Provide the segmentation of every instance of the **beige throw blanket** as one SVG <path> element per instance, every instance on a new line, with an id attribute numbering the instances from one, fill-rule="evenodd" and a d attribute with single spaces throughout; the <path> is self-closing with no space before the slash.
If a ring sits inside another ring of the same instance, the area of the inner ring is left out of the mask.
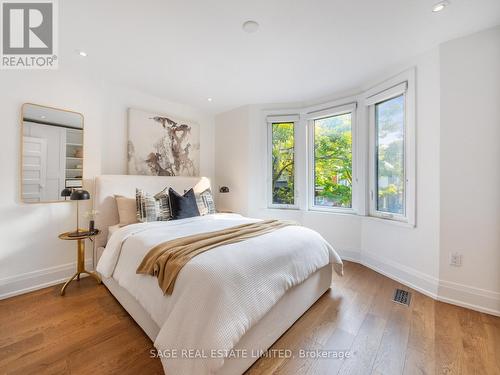
<path id="1" fill-rule="evenodd" d="M 292 221 L 270 220 L 266 220 L 258 222 L 240 225 L 222 230 L 211 232 L 198 234 L 167 241 L 156 246 L 148 252 L 137 269 L 137 274 L 148 274 L 157 277 L 159 286 L 165 294 L 171 295 L 173 291 L 176 279 L 181 269 L 194 257 L 204 252 L 217 247 L 242 241 L 247 239 L 265 234 L 290 225 L 298 225 Z"/>

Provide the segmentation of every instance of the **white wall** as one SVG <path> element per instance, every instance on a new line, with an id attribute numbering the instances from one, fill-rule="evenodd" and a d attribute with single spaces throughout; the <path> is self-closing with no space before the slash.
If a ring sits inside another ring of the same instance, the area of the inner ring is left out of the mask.
<path id="1" fill-rule="evenodd" d="M 409 66 L 417 67 L 417 227 L 412 228 L 367 217 L 291 210 L 268 210 L 266 201 L 267 159 L 266 127 L 261 112 L 267 109 L 300 106 L 306 103 L 250 105 L 217 115 L 215 131 L 213 118 L 188 107 L 166 101 L 123 87 L 103 83 L 60 71 L 0 71 L 0 112 L 2 135 L 0 139 L 0 237 L 0 296 L 45 283 L 50 284 L 68 276 L 74 268 L 75 244 L 58 240 L 57 233 L 73 229 L 75 223 L 75 204 L 69 203 L 26 205 L 19 202 L 19 147 L 21 135 L 19 117 L 22 102 L 30 102 L 83 112 L 85 119 L 85 180 L 102 173 L 126 173 L 126 108 L 133 107 L 164 112 L 196 120 L 201 126 L 201 173 L 214 179 L 215 192 L 220 185 L 230 186 L 231 193 L 217 195 L 219 207 L 258 217 L 278 217 L 294 219 L 318 231 L 346 257 L 355 259 L 438 298 L 485 311 L 500 313 L 500 167 L 500 105 L 500 27 L 452 41 L 374 78 L 375 83 Z M 449 267 L 449 251 L 460 251 L 463 255 L 463 267 Z M 305 161 L 298 161 L 298 168 L 305 168 Z M 304 200 L 304 184 L 299 199 Z"/>
<path id="2" fill-rule="evenodd" d="M 106 146 L 102 150 L 102 174 L 127 174 L 127 109 L 131 107 L 148 111 L 177 115 L 178 117 L 195 121 L 200 125 L 200 170 L 202 175 L 210 178 L 214 178 L 214 117 L 185 105 L 171 102 L 123 87 L 112 86 L 109 90 L 109 96 L 106 100 L 103 120 L 106 125 L 102 127 L 102 137 L 106 142 Z"/>
<path id="3" fill-rule="evenodd" d="M 242 107 L 216 116 L 215 120 L 217 124 L 215 131 L 215 161 L 216 165 L 215 174 L 215 181 L 218 185 L 214 186 L 215 197 L 219 203 L 217 208 L 220 210 L 229 210 L 241 213 L 247 215 L 249 210 L 248 201 L 249 186 L 247 182 L 248 177 L 248 166 L 252 157 L 250 146 L 248 139 L 250 133 L 248 125 L 249 111 L 248 107 Z M 219 186 L 228 186 L 230 189 L 230 193 L 218 194 Z"/>
<path id="4" fill-rule="evenodd" d="M 357 256 L 361 247 L 359 234 L 361 222 L 359 217 L 351 215 L 334 215 L 327 213 L 307 211 L 306 191 L 307 187 L 305 179 L 300 179 L 296 182 L 298 191 L 297 202 L 302 210 L 290 210 L 268 209 L 268 146 L 267 124 L 263 112 L 271 111 L 275 109 L 284 107 L 292 113 L 299 113 L 293 110 L 302 105 L 302 102 L 284 105 L 256 105 L 250 106 L 249 126 L 251 130 L 249 138 L 251 144 L 252 156 L 250 160 L 248 175 L 250 179 L 249 196 L 249 214 L 254 217 L 271 218 L 279 218 L 293 220 L 318 231 L 328 241 L 344 256 Z M 297 132 L 301 134 L 295 138 L 295 146 L 298 155 L 304 155 L 306 151 L 306 135 L 307 129 L 298 127 Z M 306 176 L 307 161 L 297 156 L 295 167 L 299 175 Z"/>
<path id="5" fill-rule="evenodd" d="M 442 293 L 455 300 L 459 292 L 465 293 L 470 304 L 477 303 L 475 295 L 482 294 L 490 309 L 500 311 L 500 26 L 480 33 L 445 43 L 441 47 L 441 241 L 441 258 L 440 276 L 443 282 Z M 449 265 L 449 253 L 455 251 L 463 254 L 463 267 L 453 267 Z"/>
<path id="6" fill-rule="evenodd" d="M 420 177 L 417 189 L 419 222 L 417 229 L 390 222 L 360 216 L 336 214 L 303 210 L 290 210 L 268 209 L 266 197 L 267 179 L 267 134 L 263 111 L 298 108 L 302 103 L 258 105 L 242 107 L 216 117 L 216 134 L 224 133 L 224 142 L 217 139 L 216 158 L 216 176 L 219 176 L 221 165 L 224 165 L 223 169 L 231 172 L 235 185 L 244 186 L 234 193 L 231 201 L 219 196 L 220 203 L 236 211 L 242 208 L 242 201 L 248 209 L 244 212 L 257 217 L 276 217 L 293 219 L 318 231 L 346 258 L 359 260 L 363 251 L 379 262 L 386 262 L 390 260 L 392 265 L 405 267 L 427 280 L 433 280 L 432 291 L 437 292 L 439 241 L 439 163 L 435 163 L 439 158 L 439 54 L 437 48 L 404 65 L 397 68 L 396 72 L 415 65 L 417 70 L 418 146 L 418 173 Z M 300 206 L 306 207 L 306 185 L 303 177 L 297 181 Z M 299 129 L 303 134 L 296 139 L 296 149 L 305 150 L 305 129 Z M 305 176 L 306 161 L 299 158 L 296 167 L 300 176 Z"/>
<path id="7" fill-rule="evenodd" d="M 239 210 L 243 201 L 249 216 L 287 218 L 296 220 L 320 233 L 346 258 L 355 260 L 438 299 L 483 311 L 500 315 L 500 166 L 500 35 L 500 27 L 444 44 L 397 67 L 393 67 L 372 80 L 372 85 L 411 66 L 416 66 L 416 118 L 417 156 L 416 227 L 363 216 L 312 212 L 305 210 L 284 210 L 268 209 L 266 200 L 267 178 L 267 145 L 266 126 L 262 112 L 271 109 L 282 109 L 314 104 L 314 102 L 285 104 L 253 105 L 231 110 L 231 117 L 238 125 L 231 127 L 224 123 L 224 142 L 219 142 L 216 151 L 216 176 L 224 156 L 224 168 L 231 171 L 241 167 L 234 183 L 242 187 L 231 201 L 219 196 L 219 201 L 230 209 Z M 463 252 L 463 266 L 458 268 L 449 267 L 449 252 L 455 250 Z M 226 153 L 226 145 L 241 141 L 242 136 L 248 138 L 249 147 L 231 147 L 231 153 Z M 304 181 L 299 181 L 299 201 L 304 199 Z M 226 119 L 226 113 L 216 117 L 216 131 L 219 135 L 220 119 Z M 302 170 L 304 161 L 298 160 L 297 169 Z M 299 142 L 296 147 L 306 147 Z M 474 200 L 468 199 L 474 193 Z"/>
<path id="8" fill-rule="evenodd" d="M 29 102 L 82 112 L 85 123 L 85 143 L 84 178 L 88 189 L 92 190 L 91 179 L 100 173 L 121 174 L 126 173 L 126 108 L 131 107 L 144 108 L 195 120 L 201 125 L 201 174 L 213 178 L 214 174 L 213 160 L 213 117 L 184 106 L 150 96 L 122 87 L 103 83 L 99 80 L 91 80 L 61 71 L 0 71 L 0 113 L 2 137 L 0 137 L 0 175 L 2 179 L 0 187 L 0 298 L 16 293 L 24 289 L 28 290 L 44 284 L 49 285 L 65 278 L 74 272 L 74 263 L 76 259 L 76 243 L 58 240 L 57 235 L 62 232 L 72 230 L 76 225 L 76 203 L 21 204 L 19 196 L 20 182 L 20 113 L 22 103 Z M 81 207 L 90 207 L 90 202 L 84 202 Z M 89 261 L 91 252 L 87 251 Z"/>
<path id="9" fill-rule="evenodd" d="M 267 129 L 262 111 L 283 108 L 283 104 L 275 105 L 251 105 L 238 108 L 216 116 L 216 147 L 215 152 L 216 182 L 221 185 L 228 185 L 231 190 L 231 194 L 219 194 L 217 198 L 217 206 L 252 217 L 269 218 L 278 218 L 294 220 L 318 231 L 344 255 L 353 253 L 358 254 L 360 247 L 360 229 L 361 221 L 359 217 L 351 215 L 334 215 L 316 212 L 309 212 L 302 210 L 267 209 Z M 303 170 L 306 165 L 305 161 L 297 160 L 296 168 Z M 306 147 L 298 138 L 296 148 Z M 298 107 L 298 103 L 284 105 L 288 108 Z M 299 200 L 305 197 L 299 193 Z"/>
<path id="10" fill-rule="evenodd" d="M 440 110 L 439 103 L 440 99 L 439 80 L 439 51 L 437 48 L 416 58 L 413 63 L 416 67 L 416 138 L 417 151 L 416 224 L 415 228 L 386 221 L 366 217 L 362 219 L 361 246 L 364 258 L 369 258 L 371 263 L 383 263 L 387 266 L 378 265 L 382 271 L 384 266 L 390 270 L 391 274 L 403 279 L 411 280 L 412 285 L 418 289 L 431 291 L 433 295 L 437 293 L 439 272 L 439 143 L 440 136 L 439 123 Z"/>

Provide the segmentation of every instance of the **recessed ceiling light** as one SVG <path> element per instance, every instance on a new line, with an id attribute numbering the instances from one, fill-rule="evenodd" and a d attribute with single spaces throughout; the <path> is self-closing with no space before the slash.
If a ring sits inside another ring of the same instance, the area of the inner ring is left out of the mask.
<path id="1" fill-rule="evenodd" d="M 432 9 L 433 12 L 439 12 L 445 9 L 450 3 L 449 1 L 445 0 L 446 1 L 442 1 L 434 5 Z"/>
<path id="2" fill-rule="evenodd" d="M 84 51 L 77 51 L 78 54 L 82 57 L 87 57 L 87 53 Z"/>
<path id="3" fill-rule="evenodd" d="M 251 20 L 247 20 L 249 21 L 244 22 L 242 26 L 243 30 L 248 33 L 255 33 L 259 28 L 259 24 L 255 21 Z"/>
<path id="4" fill-rule="evenodd" d="M 208 98 L 207 99 L 208 102 L 212 102 L 213 99 L 210 97 Z"/>
<path id="5" fill-rule="evenodd" d="M 41 115 L 40 118 L 42 119 L 46 119 L 46 116 L 45 115 Z"/>

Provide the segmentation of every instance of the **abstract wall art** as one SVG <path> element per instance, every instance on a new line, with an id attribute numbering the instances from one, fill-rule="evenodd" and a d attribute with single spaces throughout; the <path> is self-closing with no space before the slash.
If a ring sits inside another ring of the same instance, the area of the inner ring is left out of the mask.
<path id="1" fill-rule="evenodd" d="M 172 116 L 139 110 L 130 108 L 128 112 L 128 173 L 132 175 L 179 176 L 199 176 L 200 154 L 200 129 L 198 124 L 192 121 L 179 119 Z"/>

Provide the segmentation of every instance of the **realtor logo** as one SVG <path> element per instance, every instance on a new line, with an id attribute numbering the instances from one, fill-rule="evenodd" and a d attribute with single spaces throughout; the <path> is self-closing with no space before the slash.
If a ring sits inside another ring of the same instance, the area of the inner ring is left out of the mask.
<path id="1" fill-rule="evenodd" d="M 0 65 L 1 69 L 56 69 L 58 61 L 57 50 L 57 5 L 56 0 L 31 0 L 31 2 L 24 2 L 20 0 L 0 0 L 2 27 Z"/>

